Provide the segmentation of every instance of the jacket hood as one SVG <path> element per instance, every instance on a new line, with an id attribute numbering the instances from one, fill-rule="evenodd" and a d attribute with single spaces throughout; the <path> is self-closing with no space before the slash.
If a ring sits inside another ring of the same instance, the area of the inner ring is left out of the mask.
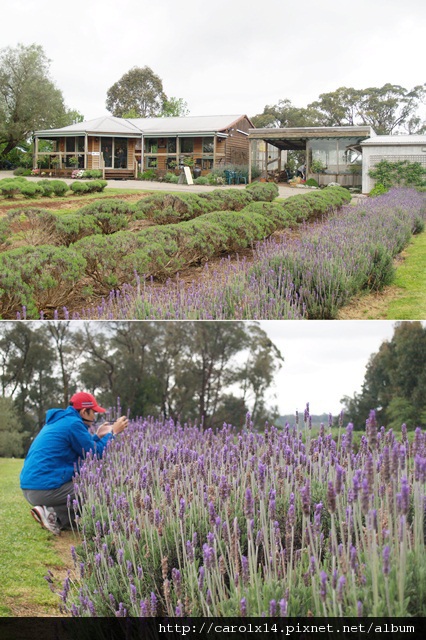
<path id="1" fill-rule="evenodd" d="M 59 408 L 49 409 L 46 414 L 46 420 L 45 424 L 52 424 L 57 421 L 68 416 L 73 417 L 77 417 L 81 419 L 79 412 L 75 409 L 70 406 L 65 409 Z"/>

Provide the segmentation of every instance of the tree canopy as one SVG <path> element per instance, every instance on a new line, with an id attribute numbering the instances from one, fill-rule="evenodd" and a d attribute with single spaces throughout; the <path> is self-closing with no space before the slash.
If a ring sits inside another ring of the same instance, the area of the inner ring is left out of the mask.
<path id="1" fill-rule="evenodd" d="M 421 322 L 402 322 L 396 324 L 393 337 L 390 341 L 383 342 L 378 352 L 372 355 L 368 364 L 361 392 L 352 398 L 346 397 L 341 401 L 346 405 L 345 416 L 358 428 L 363 428 L 370 411 L 375 409 L 380 422 L 391 428 L 400 428 L 403 421 L 409 428 L 426 425 L 426 396 L 424 392 L 426 385 L 426 329 Z"/>
<path id="2" fill-rule="evenodd" d="M 187 103 L 181 98 L 167 97 L 164 91 L 162 79 L 149 67 L 133 67 L 108 89 L 106 105 L 107 110 L 111 112 L 113 116 L 127 118 L 150 117 L 185 116 L 189 113 Z"/>
<path id="3" fill-rule="evenodd" d="M 367 125 L 372 127 L 377 135 L 392 134 L 400 132 L 412 133 L 424 133 L 426 129 L 426 121 L 422 120 L 418 110 L 426 94 L 426 85 L 417 85 L 412 89 L 408 90 L 398 85 L 388 83 L 379 88 L 373 87 L 358 90 L 353 88 L 341 87 L 334 91 L 321 94 L 317 100 L 302 108 L 295 107 L 288 99 L 281 100 L 275 105 L 266 105 L 262 114 L 255 115 L 252 120 L 256 127 L 286 127 Z"/>
<path id="4" fill-rule="evenodd" d="M 77 329 L 70 322 L 28 323 L 3 322 L 0 326 L 0 367 L 1 397 L 10 401 L 18 420 L 20 437 L 15 439 L 25 448 L 43 425 L 46 410 L 51 407 L 67 405 L 71 395 L 78 389 L 84 389 L 95 394 L 102 406 L 115 407 L 118 396 L 122 406 L 130 410 L 132 416 L 162 415 L 183 422 L 196 421 L 210 427 L 221 427 L 224 421 L 242 429 L 248 410 L 256 426 L 263 427 L 266 412 L 265 393 L 271 384 L 276 370 L 281 366 L 282 355 L 256 323 L 232 322 L 128 322 L 82 323 Z"/>
<path id="5" fill-rule="evenodd" d="M 5 156 L 21 143 L 26 142 L 34 130 L 67 125 L 80 115 L 75 111 L 68 111 L 64 103 L 62 93 L 55 85 L 49 76 L 49 69 L 50 63 L 41 46 L 34 44 L 27 46 L 20 44 L 15 48 L 9 47 L 0 50 L 0 155 Z"/>

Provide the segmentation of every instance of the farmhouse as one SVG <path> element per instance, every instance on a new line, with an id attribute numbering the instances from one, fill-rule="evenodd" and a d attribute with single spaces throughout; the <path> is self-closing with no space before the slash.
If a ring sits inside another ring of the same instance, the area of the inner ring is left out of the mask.
<path id="1" fill-rule="evenodd" d="M 224 115 L 218 116 L 151 118 L 130 119 L 107 116 L 61 128 L 34 132 L 34 152 L 33 167 L 37 168 L 42 161 L 59 175 L 70 175 L 73 169 L 100 169 L 106 179 L 136 178 L 139 170 L 156 169 L 161 173 L 189 163 L 199 170 L 199 174 L 208 173 L 211 169 L 230 164 L 248 164 L 249 158 L 248 130 L 254 126 L 246 115 Z M 41 149 L 40 140 L 52 142 L 51 149 L 47 152 Z"/>
<path id="2" fill-rule="evenodd" d="M 383 135 L 366 139 L 361 143 L 363 160 L 362 167 L 362 191 L 368 194 L 375 184 L 375 180 L 368 175 L 369 171 L 382 160 L 386 160 L 390 162 L 407 161 L 421 163 L 426 169 L 426 135 Z"/>

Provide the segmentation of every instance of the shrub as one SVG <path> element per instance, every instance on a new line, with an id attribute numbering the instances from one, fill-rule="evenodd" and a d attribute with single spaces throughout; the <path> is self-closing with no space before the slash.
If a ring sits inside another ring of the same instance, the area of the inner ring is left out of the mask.
<path id="1" fill-rule="evenodd" d="M 54 190 L 53 185 L 53 181 L 49 179 L 45 179 L 38 181 L 36 184 L 40 187 L 42 191 L 42 195 L 46 197 L 50 197 L 53 194 Z"/>
<path id="2" fill-rule="evenodd" d="M 377 183 L 373 189 L 368 193 L 372 197 L 376 197 L 384 194 L 387 193 L 388 189 L 381 183 Z"/>
<path id="3" fill-rule="evenodd" d="M 30 176 L 31 174 L 31 169 L 20 166 L 13 171 L 13 174 L 16 176 L 23 176 L 21 177 Z"/>
<path id="4" fill-rule="evenodd" d="M 307 179 L 305 184 L 308 186 L 313 187 L 319 187 L 318 181 L 313 178 L 308 178 L 310 179 Z"/>
<path id="5" fill-rule="evenodd" d="M 22 242 L 31 246 L 52 244 L 56 244 L 58 240 L 56 233 L 56 215 L 49 211 L 44 209 L 32 207 L 30 208 L 19 208 L 8 212 L 7 218 L 11 226 L 11 231 L 13 232 L 15 241 Z"/>
<path id="6" fill-rule="evenodd" d="M 194 180 L 194 184 L 201 185 L 208 185 L 209 183 L 207 177 L 203 176 L 199 176 Z"/>
<path id="7" fill-rule="evenodd" d="M 89 188 L 87 184 L 88 183 L 78 182 L 75 182 L 71 183 L 70 188 L 75 195 L 83 194 L 89 192 Z"/>
<path id="8" fill-rule="evenodd" d="M 22 181 L 21 178 L 17 178 L 11 179 L 5 178 L 7 179 L 0 180 L 0 191 L 3 196 L 9 199 L 13 198 L 21 192 Z"/>
<path id="9" fill-rule="evenodd" d="M 107 235 L 115 233 L 128 227 L 129 221 L 133 213 L 133 208 L 124 201 L 115 199 L 98 201 L 85 206 L 78 211 L 78 214 L 83 217 L 90 216 L 94 225 L 100 229 L 102 233 Z"/>
<path id="10" fill-rule="evenodd" d="M 69 186 L 64 181 L 58 180 L 52 180 L 51 183 L 53 190 L 53 191 L 55 195 L 60 197 L 64 196 L 67 191 L 69 191 Z"/>
<path id="11" fill-rule="evenodd" d="M 106 295 L 113 289 L 126 282 L 133 281 L 133 269 L 129 271 L 123 263 L 124 259 L 137 249 L 137 234 L 126 231 L 121 231 L 113 235 L 98 235 L 83 238 L 75 243 L 72 247 L 81 254 L 85 260 L 86 266 L 86 275 L 93 284 L 95 293 Z"/>
<path id="12" fill-rule="evenodd" d="M 10 220 L 6 218 L 0 218 L 0 244 L 1 250 L 5 249 L 9 243 L 10 229 Z"/>
<path id="13" fill-rule="evenodd" d="M 154 169 L 147 169 L 147 170 L 141 173 L 139 173 L 138 177 L 140 180 L 153 181 L 157 179 L 157 171 Z"/>
<path id="14" fill-rule="evenodd" d="M 29 198 L 33 198 L 43 194 L 43 188 L 36 183 L 32 182 L 29 182 L 29 183 L 21 186 L 20 189 L 22 195 Z"/>
<path id="15" fill-rule="evenodd" d="M 209 203 L 209 210 L 212 211 L 230 210 L 235 211 L 240 211 L 254 199 L 252 193 L 246 190 L 224 189 L 218 189 L 208 193 L 200 194 L 200 198 L 201 200 Z"/>
<path id="16" fill-rule="evenodd" d="M 101 180 L 93 180 L 93 181 L 86 183 L 87 190 L 89 193 L 96 192 L 102 192 L 108 184 L 107 181 Z"/>
<path id="17" fill-rule="evenodd" d="M 84 170 L 83 174 L 83 178 L 90 179 L 101 179 L 102 177 L 102 171 L 93 169 L 91 170 Z"/>
<path id="18" fill-rule="evenodd" d="M 168 172 L 164 175 L 163 180 L 164 182 L 169 183 L 177 183 L 179 178 L 175 174 L 171 172 Z"/>
<path id="19" fill-rule="evenodd" d="M 68 246 L 87 236 L 97 233 L 101 233 L 100 229 L 95 223 L 93 216 L 89 215 L 82 216 L 79 212 L 75 213 L 65 214 L 55 216 L 55 231 L 59 238 L 60 244 Z"/>
<path id="20" fill-rule="evenodd" d="M 28 318 L 38 318 L 41 312 L 50 313 L 55 307 L 67 305 L 75 298 L 75 286 L 84 273 L 85 261 L 81 254 L 73 250 L 62 247 L 42 246 L 38 247 L 25 247 L 13 250 L 0 254 L 0 318 L 13 318 L 20 307 L 25 306 Z"/>
<path id="21" fill-rule="evenodd" d="M 271 201 L 278 197 L 279 193 L 278 186 L 274 183 L 263 183 L 255 182 L 246 186 L 246 190 L 251 194 L 254 200 Z"/>

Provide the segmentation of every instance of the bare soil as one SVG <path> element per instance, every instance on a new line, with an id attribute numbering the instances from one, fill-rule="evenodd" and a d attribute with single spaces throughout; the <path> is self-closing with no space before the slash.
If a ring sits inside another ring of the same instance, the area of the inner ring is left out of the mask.
<path id="1" fill-rule="evenodd" d="M 49 198 L 39 198 L 36 200 L 31 200 L 27 199 L 24 201 L 4 200 L 0 201 L 0 215 L 4 215 L 9 211 L 13 209 L 22 209 L 31 208 L 50 209 L 61 210 L 74 209 L 77 207 L 82 207 L 95 201 L 94 199 L 70 197 L 66 197 L 62 200 L 53 200 Z M 115 199 L 125 200 L 129 202 L 136 202 L 149 194 L 137 193 L 139 194 L 131 193 L 129 194 L 125 194 L 106 196 L 102 198 L 102 200 Z"/>

